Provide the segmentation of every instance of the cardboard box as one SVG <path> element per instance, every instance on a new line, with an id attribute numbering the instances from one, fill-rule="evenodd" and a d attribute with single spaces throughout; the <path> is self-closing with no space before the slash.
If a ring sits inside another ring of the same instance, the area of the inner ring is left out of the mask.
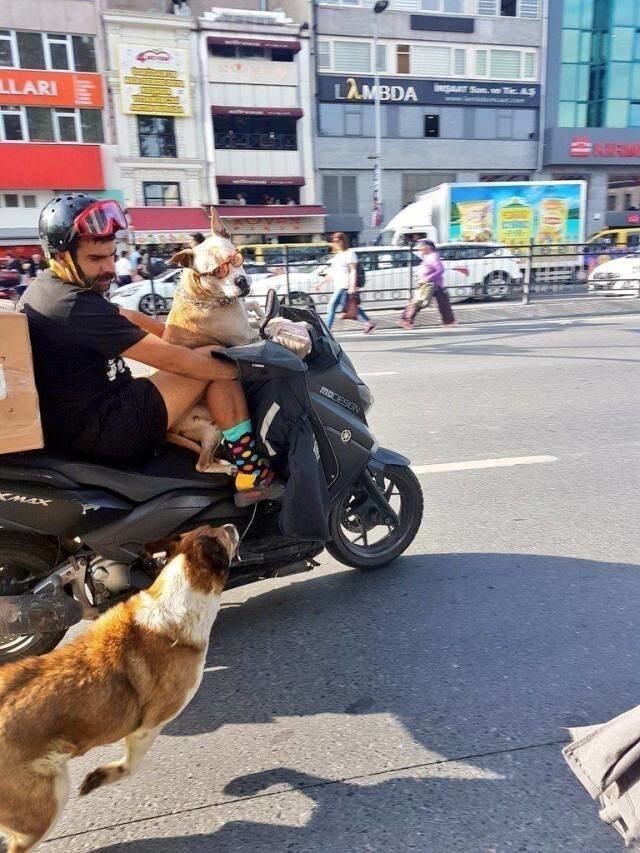
<path id="1" fill-rule="evenodd" d="M 37 449 L 41 449 L 44 444 L 33 366 L 33 362 L 26 316 L 16 312 L 0 311 L 0 454 Z"/>

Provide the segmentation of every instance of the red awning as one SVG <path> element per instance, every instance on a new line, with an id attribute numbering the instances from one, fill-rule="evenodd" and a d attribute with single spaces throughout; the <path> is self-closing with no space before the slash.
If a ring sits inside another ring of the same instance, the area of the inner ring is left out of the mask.
<path id="1" fill-rule="evenodd" d="M 105 189 L 100 149 L 100 145 L 52 143 L 1 142 L 0 147 L 0 171 L 2 188 L 6 189 L 97 190 Z"/>
<path id="2" fill-rule="evenodd" d="M 269 47 L 276 49 L 287 49 L 296 52 L 301 51 L 301 45 L 300 41 L 294 39 L 288 40 L 274 40 L 263 38 L 254 38 L 242 36 L 230 36 L 212 36 L 208 37 L 208 44 L 229 46 L 252 47 L 256 46 Z"/>
<path id="3" fill-rule="evenodd" d="M 223 185 L 246 186 L 252 185 L 265 186 L 301 186 L 305 185 L 305 179 L 302 177 L 275 177 L 253 176 L 233 176 L 217 175 L 216 182 L 218 186 Z"/>
<path id="4" fill-rule="evenodd" d="M 198 231 L 206 233 L 210 227 L 208 208 L 167 207 L 127 208 L 134 232 L 193 232 Z M 246 219 L 251 218 L 292 219 L 326 215 L 325 207 L 314 205 L 297 205 L 293 206 L 281 205 L 215 205 L 222 219 Z"/>
<path id="5" fill-rule="evenodd" d="M 298 108 L 257 107 L 249 107 L 235 106 L 231 107 L 227 106 L 212 106 L 211 111 L 213 115 L 246 115 L 269 116 L 279 116 L 300 118 L 304 114 L 302 109 Z"/>

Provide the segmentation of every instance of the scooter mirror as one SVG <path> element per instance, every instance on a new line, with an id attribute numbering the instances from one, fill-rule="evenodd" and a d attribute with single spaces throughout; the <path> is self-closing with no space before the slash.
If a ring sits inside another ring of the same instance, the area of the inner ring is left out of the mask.
<path id="1" fill-rule="evenodd" d="M 267 294 L 265 304 L 265 315 L 259 327 L 260 336 L 263 340 L 265 338 L 264 331 L 269 321 L 280 315 L 280 303 L 276 292 L 274 289 L 270 289 Z"/>

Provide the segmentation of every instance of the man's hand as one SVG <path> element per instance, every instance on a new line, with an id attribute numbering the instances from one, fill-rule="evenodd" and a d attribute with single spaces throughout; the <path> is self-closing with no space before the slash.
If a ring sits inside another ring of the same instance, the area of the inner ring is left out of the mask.
<path id="1" fill-rule="evenodd" d="M 210 381 L 221 380 L 233 380 L 239 378 L 239 371 L 234 362 L 212 357 L 217 348 L 213 346 L 196 350 L 191 350 L 185 347 L 169 343 L 152 334 L 148 334 L 140 341 L 122 353 L 123 357 L 132 359 L 161 370 L 195 379 Z"/>

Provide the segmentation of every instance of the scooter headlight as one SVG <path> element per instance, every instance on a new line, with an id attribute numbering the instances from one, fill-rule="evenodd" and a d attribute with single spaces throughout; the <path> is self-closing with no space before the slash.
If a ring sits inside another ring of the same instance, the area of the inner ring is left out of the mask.
<path id="1" fill-rule="evenodd" d="M 365 413 L 367 413 L 373 405 L 375 401 L 374 397 L 371 391 L 368 386 L 363 383 L 358 383 L 358 389 L 363 408 Z"/>

